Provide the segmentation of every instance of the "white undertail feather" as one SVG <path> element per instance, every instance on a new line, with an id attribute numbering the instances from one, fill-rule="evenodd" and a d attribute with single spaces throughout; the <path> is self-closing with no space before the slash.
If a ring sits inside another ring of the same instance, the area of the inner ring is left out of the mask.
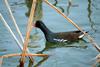
<path id="1" fill-rule="evenodd" d="M 84 34 L 83 34 L 78 37 L 79 38 L 83 38 L 84 36 Z"/>

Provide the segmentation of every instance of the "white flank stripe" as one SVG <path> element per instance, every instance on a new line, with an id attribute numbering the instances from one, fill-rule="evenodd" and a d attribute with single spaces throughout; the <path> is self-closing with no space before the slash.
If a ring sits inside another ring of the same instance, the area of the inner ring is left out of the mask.
<path id="1" fill-rule="evenodd" d="M 66 42 L 68 40 L 60 39 L 54 39 L 56 38 L 52 39 L 59 42 Z"/>

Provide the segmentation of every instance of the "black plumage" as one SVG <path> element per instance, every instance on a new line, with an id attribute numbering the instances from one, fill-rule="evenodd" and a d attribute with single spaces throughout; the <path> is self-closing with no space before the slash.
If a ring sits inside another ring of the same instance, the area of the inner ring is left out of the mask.
<path id="1" fill-rule="evenodd" d="M 36 22 L 35 26 L 41 29 L 45 36 L 47 41 L 50 42 L 63 42 L 70 41 L 74 41 L 82 39 L 82 37 L 85 35 L 80 31 L 76 31 L 62 32 L 54 33 L 47 28 L 45 24 L 41 21 L 36 21 Z"/>

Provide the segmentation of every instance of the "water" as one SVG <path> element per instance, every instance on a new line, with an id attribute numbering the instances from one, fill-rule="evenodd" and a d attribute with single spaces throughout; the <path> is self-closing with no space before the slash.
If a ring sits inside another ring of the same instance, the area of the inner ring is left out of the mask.
<path id="1" fill-rule="evenodd" d="M 72 43 L 68 43 L 64 44 L 60 43 L 55 44 L 55 43 L 46 43 L 45 41 L 45 39 L 43 33 L 39 30 L 33 29 L 31 35 L 35 34 L 32 37 L 33 41 L 29 43 L 29 46 L 28 46 L 31 52 L 34 53 L 38 52 L 50 55 L 48 58 L 43 58 L 43 60 L 39 57 L 35 57 L 35 64 L 37 64 L 36 67 L 92 67 L 92 66 L 95 62 L 96 61 L 92 59 L 95 58 L 98 53 L 96 49 L 90 44 L 92 43 L 88 43 L 88 39 L 85 36 L 84 38 L 87 42 L 81 41 Z M 100 26 L 99 28 L 100 22 L 99 24 L 100 18 L 100 1 L 98 0 L 72 0 L 72 1 L 71 5 L 68 0 L 58 0 L 57 2 L 54 0 L 48 0 L 57 7 L 63 12 L 65 13 L 65 15 L 69 17 L 83 29 L 87 31 L 89 31 L 89 33 L 95 40 L 99 45 L 100 41 L 99 39 L 100 37 L 99 32 L 100 34 Z M 74 30 L 77 30 L 74 26 L 67 21 L 53 9 L 45 3 L 43 1 L 42 7 L 40 3 L 39 6 L 40 6 L 37 14 L 35 15 L 37 16 L 36 19 L 41 19 L 51 31 L 56 32 L 62 32 Z M 15 18 L 20 29 L 24 37 L 25 37 L 25 35 L 27 23 L 30 7 L 30 0 L 9 0 L 9 2 Z M 0 55 L 10 54 L 13 53 L 17 53 L 21 52 L 21 51 L 14 40 L 10 34 L 4 26 L 1 20 L 0 22 Z M 18 37 L 13 24 L 9 17 L 9 14 L 3 0 L 0 0 L 0 12 L 14 31 L 17 36 Z M 17 67 L 19 64 L 20 57 L 14 57 L 10 58 L 6 58 L 3 60 L 3 64 L 2 67 Z M 25 67 L 31 67 L 29 63 L 28 58 L 26 60 Z M 68 47 L 69 45 L 76 46 L 78 47 Z M 45 43 L 47 44 L 45 46 Z M 83 47 L 86 46 L 88 47 Z"/>

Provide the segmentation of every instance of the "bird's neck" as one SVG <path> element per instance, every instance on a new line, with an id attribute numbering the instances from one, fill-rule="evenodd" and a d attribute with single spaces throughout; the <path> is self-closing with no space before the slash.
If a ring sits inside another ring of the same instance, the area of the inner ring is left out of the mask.
<path id="1" fill-rule="evenodd" d="M 42 30 L 46 37 L 50 34 L 52 34 L 52 33 L 47 27 L 45 24 L 41 24 L 40 29 Z"/>

